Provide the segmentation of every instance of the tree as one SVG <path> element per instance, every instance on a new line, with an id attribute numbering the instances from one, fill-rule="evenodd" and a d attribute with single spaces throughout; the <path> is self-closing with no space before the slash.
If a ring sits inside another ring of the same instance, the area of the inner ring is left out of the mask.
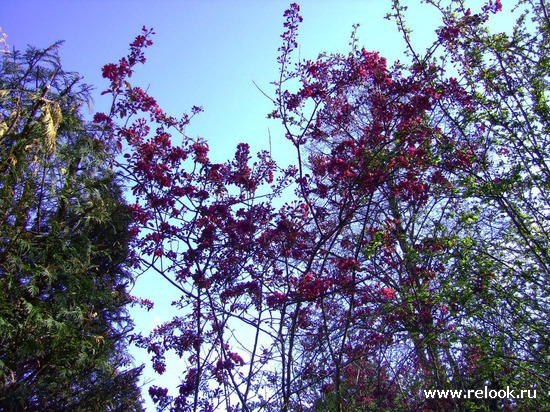
<path id="1" fill-rule="evenodd" d="M 509 15 L 517 20 L 506 32 L 490 31 L 493 14 L 502 12 L 503 6 L 499 0 L 487 2 L 478 14 L 460 3 L 433 4 L 445 24 L 438 31 L 438 41 L 424 54 L 415 49 L 404 22 L 404 9 L 396 2 L 396 18 L 405 36 L 410 55 L 422 72 L 440 56 L 441 76 L 454 72 L 470 98 L 472 109 L 468 112 L 445 111 L 445 116 L 465 139 L 478 136 L 478 150 L 484 152 L 487 159 L 478 170 L 465 169 L 470 200 L 479 204 L 487 221 L 479 225 L 477 241 L 473 247 L 476 255 L 491 262 L 494 267 L 494 276 L 490 283 L 494 301 L 480 312 L 476 321 L 476 345 L 479 349 L 479 366 L 476 370 L 477 379 L 496 385 L 539 388 L 539 394 L 548 384 L 548 253 L 548 154 L 547 150 L 548 114 L 548 3 L 543 1 L 521 1 L 509 6 Z"/>
<path id="2" fill-rule="evenodd" d="M 267 232 L 273 219 L 280 219 L 281 242 L 286 222 L 284 217 L 277 218 L 271 203 L 286 183 L 285 176 L 278 182 L 274 181 L 275 165 L 266 152 L 262 153 L 257 163 L 251 166 L 248 144 L 237 146 L 235 157 L 224 164 L 213 164 L 208 158 L 208 146 L 204 141 L 186 136 L 183 130 L 192 116 L 185 116 L 179 120 L 165 114 L 147 93 L 127 80 L 136 64 L 145 61 L 143 49 L 151 44 L 150 30 L 145 30 L 131 45 L 131 53 L 116 64 L 108 64 L 103 69 L 104 77 L 110 80 L 109 92 L 113 97 L 111 113 L 96 113 L 95 121 L 127 146 L 126 163 L 122 164 L 136 201 L 133 207 L 136 237 L 133 244 L 144 268 L 156 270 L 182 293 L 181 300 L 174 303 L 182 312 L 170 322 L 159 326 L 150 337 L 136 336 L 134 340 L 152 354 L 153 368 L 162 374 L 166 367 L 164 353 L 172 349 L 181 357 L 185 374 L 177 396 L 169 396 L 164 388 L 151 387 L 149 392 L 161 409 L 170 405 L 177 410 L 222 407 L 230 411 L 236 405 L 267 404 L 267 400 L 262 398 L 261 387 L 268 388 L 270 376 L 263 366 L 276 356 L 270 347 L 263 347 L 265 336 L 271 338 L 277 335 L 277 324 L 268 325 L 271 307 L 277 299 L 263 297 L 262 288 L 277 290 L 277 285 L 270 286 L 268 278 L 279 271 L 274 264 L 279 252 L 272 240 L 277 234 Z M 238 325 L 250 328 L 255 337 L 248 354 L 238 354 L 239 346 L 231 332 Z M 244 356 L 251 360 L 249 369 L 243 374 Z M 182 137 L 178 145 L 172 143 L 172 133 Z M 192 115 L 199 113 L 201 109 L 193 106 Z M 294 170 L 288 170 L 286 176 L 292 175 Z"/>
<path id="3" fill-rule="evenodd" d="M 442 82 L 436 87 L 404 66 L 387 67 L 385 59 L 357 47 L 354 37 L 349 55 L 324 55 L 313 61 L 300 62 L 291 72 L 289 59 L 295 43 L 294 33 L 289 33 L 282 58 L 282 75 L 276 102 L 279 108 L 273 115 L 281 119 L 296 150 L 300 171 L 299 192 L 313 216 L 307 226 L 316 228 L 309 236 L 317 241 L 317 253 L 310 255 L 312 269 L 327 287 L 320 289 L 316 339 L 320 352 L 311 363 L 319 366 L 320 359 L 326 371 L 323 391 L 334 395 L 335 410 L 346 410 L 358 402 L 361 409 L 412 408 L 448 409 L 454 406 L 447 400 L 425 401 L 415 395 L 430 387 L 447 388 L 453 373 L 450 353 L 454 342 L 453 321 L 465 315 L 462 308 L 479 303 L 479 296 L 470 292 L 469 274 L 459 266 L 456 256 L 470 262 L 470 251 L 462 246 L 470 242 L 473 234 L 462 216 L 470 207 L 461 199 L 463 167 L 477 167 L 477 161 L 468 143 L 457 138 L 452 127 L 443 122 L 439 105 L 466 110 L 468 105 L 461 88 L 452 81 Z M 348 375 L 348 369 L 372 369 L 372 375 L 378 379 L 371 391 L 349 398 L 350 378 L 355 380 L 352 386 L 358 389 L 358 372 Z M 297 80 L 300 86 L 294 94 L 283 88 L 292 80 Z M 488 269 L 473 263 L 471 269 L 483 275 Z M 452 301 L 457 295 L 466 298 L 458 305 Z M 366 367 L 364 358 L 374 363 Z"/>
<path id="4" fill-rule="evenodd" d="M 44 50 L 29 48 L 25 53 L 4 51 L 0 77 L 0 234 L 2 241 L 0 248 L 0 408 L 7 411 L 80 410 L 99 410 L 112 411 L 142 410 L 140 392 L 137 384 L 141 368 L 133 368 L 126 349 L 128 334 L 132 327 L 126 308 L 130 300 L 126 287 L 132 280 L 129 249 L 131 213 L 122 196 L 122 188 L 112 166 L 117 148 L 82 118 L 82 105 L 90 103 L 90 87 L 81 84 L 78 75 L 62 70 L 57 43 Z"/>
<path id="5" fill-rule="evenodd" d="M 548 328 L 546 162 L 548 21 L 545 3 L 519 2 L 528 6 L 511 37 L 491 34 L 486 23 L 503 6 L 496 0 L 473 14 L 462 2 L 430 3 L 443 14 L 436 43 L 422 55 L 413 48 L 403 6 L 395 1 L 393 16 L 409 47 L 410 64 L 397 63 L 390 67 L 381 55 L 359 47 L 354 31 L 349 54 L 323 54 L 314 60 L 294 60 L 300 16 L 296 3 L 285 12 L 285 31 L 278 61 L 281 69 L 276 88 L 272 117 L 282 122 L 286 137 L 295 148 L 295 165 L 282 171 L 264 151 L 252 165 L 248 144 L 238 144 L 234 158 L 220 165 L 209 160 L 207 142 L 187 136 L 184 129 L 192 116 L 176 119 L 165 114 L 151 96 L 127 80 L 137 63 L 145 62 L 143 48 L 152 45 L 148 29 L 135 39 L 128 56 L 103 68 L 113 100 L 111 113 L 96 115 L 96 122 L 128 148 L 122 167 L 133 186 L 134 244 L 144 268 L 155 270 L 181 292 L 182 298 L 173 305 L 181 311 L 173 320 L 160 326 L 149 336 L 134 336 L 137 344 L 151 352 L 154 369 L 162 374 L 166 368 L 165 354 L 173 350 L 182 360 L 183 377 L 178 394 L 153 386 L 148 390 L 160 410 L 188 411 L 207 410 L 339 411 L 372 410 L 530 410 L 547 406 Z M 531 389 L 530 397 L 511 399 L 426 396 L 429 390 L 475 391 L 485 386 L 494 391 Z M 530 12 L 536 17 L 534 27 L 524 23 Z M 531 66 L 519 65 L 520 57 L 533 62 Z"/>

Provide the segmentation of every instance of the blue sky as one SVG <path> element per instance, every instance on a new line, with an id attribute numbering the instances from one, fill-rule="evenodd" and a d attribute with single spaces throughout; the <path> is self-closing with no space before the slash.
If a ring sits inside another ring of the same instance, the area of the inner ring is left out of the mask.
<path id="1" fill-rule="evenodd" d="M 109 104 L 108 97 L 99 94 L 108 84 L 101 76 L 101 68 L 105 63 L 114 62 L 127 53 L 128 45 L 144 25 L 155 29 L 154 46 L 146 51 L 148 61 L 132 78 L 132 83 L 148 89 L 166 112 L 177 117 L 189 110 L 192 105 L 204 106 L 205 112 L 194 119 L 187 131 L 190 136 L 200 136 L 208 140 L 214 161 L 222 161 L 232 154 L 237 143 L 244 140 L 256 150 L 268 149 L 268 128 L 271 132 L 274 158 L 284 163 L 285 140 L 275 121 L 266 119 L 266 114 L 273 110 L 270 101 L 257 90 L 254 81 L 269 95 L 274 91 L 269 83 L 277 78 L 278 70 L 276 60 L 281 40 L 283 13 L 291 2 L 274 0 L 224 1 L 219 0 L 187 1 L 94 0 L 90 1 L 48 0 L 2 0 L 0 24 L 11 48 L 22 50 L 29 44 L 43 48 L 58 40 L 65 40 L 61 53 L 64 69 L 81 73 L 85 82 L 96 86 L 94 97 L 96 111 L 105 111 Z M 390 61 L 401 58 L 404 44 L 393 23 L 383 19 L 390 8 L 390 0 L 355 0 L 339 1 L 308 0 L 299 2 L 304 20 L 300 30 L 301 57 L 313 58 L 320 52 L 346 52 L 353 23 L 361 23 L 358 35 L 361 43 L 369 50 L 377 50 Z M 168 304 L 176 298 L 168 283 L 154 274 L 147 274 L 138 280 L 133 294 L 154 300 L 157 307 L 150 312 L 134 311 L 137 328 L 144 331 L 175 314 Z M 420 47 L 428 45 L 433 38 L 434 21 L 424 7 L 417 4 L 411 12 L 409 21 L 417 28 L 415 40 Z M 168 364 L 168 374 L 161 378 L 155 377 L 155 385 L 178 384 L 174 377 L 179 371 Z M 148 355 L 134 352 L 138 362 L 147 362 Z"/>

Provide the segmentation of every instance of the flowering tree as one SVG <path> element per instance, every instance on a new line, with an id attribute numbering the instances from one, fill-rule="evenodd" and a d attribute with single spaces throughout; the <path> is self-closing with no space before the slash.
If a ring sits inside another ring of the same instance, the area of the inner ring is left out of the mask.
<path id="1" fill-rule="evenodd" d="M 452 111 L 468 111 L 472 107 L 468 96 L 455 80 L 449 79 L 434 86 L 414 66 L 409 70 L 399 66 L 388 68 L 384 58 L 357 47 L 355 39 L 350 54 L 322 56 L 315 61 L 300 62 L 296 70 L 288 71 L 288 59 L 295 44 L 294 33 L 289 29 L 281 58 L 282 72 L 275 116 L 281 118 L 299 158 L 299 194 L 312 214 L 307 226 L 315 229 L 308 237 L 316 242 L 308 255 L 313 270 L 322 285 L 317 292 L 315 305 L 317 320 L 313 322 L 312 333 L 320 354 L 309 362 L 313 365 L 323 364 L 322 389 L 333 397 L 336 410 L 351 408 L 394 409 L 399 405 L 415 409 L 422 406 L 412 394 L 429 387 L 445 388 L 457 359 L 452 358 L 456 319 L 463 317 L 465 308 L 479 297 L 460 262 L 469 260 L 470 252 L 464 246 L 473 236 L 467 217 L 471 208 L 462 198 L 464 168 L 476 169 L 485 156 L 477 150 L 475 138 L 469 141 L 460 138 L 444 116 L 441 105 Z M 300 86 L 294 94 L 283 88 L 287 81 L 298 79 Z M 471 268 L 482 278 L 488 276 L 488 268 L 474 263 Z M 439 402 L 435 407 L 448 408 L 452 406 Z M 436 76 L 438 68 L 432 67 L 432 77 Z M 464 296 L 463 302 L 455 302 L 458 296 Z"/>
<path id="2" fill-rule="evenodd" d="M 202 109 L 195 107 L 180 120 L 165 114 L 151 96 L 128 81 L 136 64 L 145 62 L 143 48 L 151 45 L 149 29 L 135 39 L 129 56 L 102 69 L 114 101 L 110 113 L 96 115 L 95 120 L 127 150 L 121 165 L 133 188 L 134 246 L 144 269 L 155 270 L 179 290 L 178 315 L 146 336 L 135 336 L 136 344 L 152 353 L 153 366 L 160 375 L 166 370 L 165 354 L 171 350 L 181 358 L 182 381 L 177 395 L 155 385 L 148 390 L 161 410 L 347 410 L 468 410 L 534 407 L 533 400 L 426 399 L 423 389 L 477 389 L 485 384 L 498 390 L 508 385 L 523 389 L 540 388 L 547 382 L 545 346 L 548 336 L 544 321 L 548 295 L 546 287 L 545 129 L 546 119 L 545 20 L 541 18 L 538 32 L 521 32 L 516 41 L 490 35 L 484 28 L 489 16 L 502 8 L 499 2 L 486 4 L 476 15 L 454 1 L 447 9 L 436 3 L 443 16 L 437 42 L 424 56 L 414 50 L 404 20 L 405 9 L 396 1 L 393 15 L 410 48 L 412 64 L 389 66 L 379 54 L 360 48 L 354 34 L 348 55 L 322 55 L 314 61 L 294 61 L 298 26 L 302 19 L 295 3 L 287 10 L 272 117 L 281 122 L 295 150 L 295 165 L 282 171 L 265 151 L 253 163 L 247 143 L 238 144 L 233 158 L 223 163 L 210 162 L 207 142 L 185 135 L 185 125 Z M 501 70 L 504 80 L 498 83 L 492 63 L 517 65 L 508 52 L 538 57 L 541 68 L 531 72 Z M 508 87 L 526 79 L 532 97 L 518 100 Z M 523 129 L 537 132 L 536 142 L 524 147 Z M 434 59 L 441 48 L 451 53 L 448 63 Z M 527 43 L 541 37 L 538 50 Z"/>
<path id="3" fill-rule="evenodd" d="M 165 389 L 152 387 L 149 392 L 161 408 L 169 404 L 177 410 L 188 410 L 242 407 L 250 408 L 272 402 L 279 395 L 268 390 L 263 395 L 261 388 L 271 388 L 271 368 L 264 367 L 283 354 L 277 353 L 281 324 L 276 315 L 285 299 L 281 289 L 283 272 L 278 263 L 281 248 L 291 251 L 287 238 L 295 232 L 292 214 L 300 209 L 287 206 L 289 215 L 276 211 L 271 204 L 294 174 L 294 169 L 285 170 L 275 181 L 276 166 L 266 152 L 260 153 L 257 161 L 252 165 L 248 145 L 240 144 L 236 149 L 234 158 L 223 164 L 212 163 L 208 157 L 208 145 L 204 141 L 187 137 L 183 131 L 191 116 L 178 120 L 166 115 L 151 97 L 138 87 L 132 87 L 126 80 L 135 64 L 145 61 L 141 48 L 152 44 L 148 37 L 152 32 L 145 30 L 132 44 L 131 54 L 116 64 L 104 66 L 103 73 L 111 82 L 110 92 L 114 97 L 111 114 L 97 114 L 94 119 L 131 149 L 125 156 L 127 161 L 122 165 L 133 184 L 132 191 L 137 200 L 133 207 L 135 244 L 146 267 L 157 271 L 182 293 L 181 299 L 173 304 L 181 310 L 181 315 L 156 329 L 150 337 L 136 336 L 136 342 L 153 354 L 153 367 L 161 374 L 166 368 L 164 355 L 167 350 L 174 350 L 182 359 L 183 380 L 177 397 L 168 396 Z M 112 121 L 117 117 L 132 119 L 118 126 Z M 171 145 L 174 132 L 182 140 L 176 145 Z M 244 341 L 237 330 L 253 337 Z M 201 111 L 199 107 L 192 107 L 192 116 Z M 150 124 L 156 124 L 152 134 Z"/>

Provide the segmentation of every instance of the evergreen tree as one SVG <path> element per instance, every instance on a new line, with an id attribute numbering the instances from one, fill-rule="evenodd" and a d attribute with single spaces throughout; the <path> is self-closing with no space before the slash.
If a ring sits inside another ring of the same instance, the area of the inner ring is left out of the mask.
<path id="1" fill-rule="evenodd" d="M 137 384 L 141 368 L 133 368 L 126 350 L 127 336 L 132 327 L 126 307 L 130 301 L 126 286 L 131 282 L 128 227 L 132 214 L 122 198 L 122 189 L 112 168 L 116 148 L 101 133 L 82 118 L 82 106 L 90 102 L 90 88 L 80 83 L 78 75 L 62 70 L 58 53 L 59 43 L 44 50 L 30 48 L 25 52 L 5 52 L 0 70 L 0 404 L 1 410 L 114 411 L 142 410 L 140 394 Z"/>

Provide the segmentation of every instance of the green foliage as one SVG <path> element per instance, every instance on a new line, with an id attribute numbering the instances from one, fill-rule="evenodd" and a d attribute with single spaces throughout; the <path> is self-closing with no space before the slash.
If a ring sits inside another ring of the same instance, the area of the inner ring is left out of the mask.
<path id="1" fill-rule="evenodd" d="M 77 75 L 63 71 L 57 53 L 58 43 L 45 50 L 30 49 L 23 54 L 17 52 L 5 53 L 0 72 L 0 272 L 0 410 L 67 410 L 122 411 L 142 409 L 137 382 L 141 368 L 133 368 L 125 347 L 127 335 L 132 325 L 125 308 L 129 300 L 126 288 L 130 280 L 128 251 L 130 212 L 123 200 L 120 186 L 111 168 L 113 157 L 109 146 L 81 116 L 81 107 L 89 101 L 89 88 L 80 84 Z"/>
<path id="2" fill-rule="evenodd" d="M 550 305 L 549 277 L 550 273 L 550 227 L 549 222 L 550 200 L 549 138 L 550 120 L 547 100 L 550 95 L 550 34 L 549 5 L 547 1 L 526 0 L 513 2 L 488 2 L 483 9 L 469 2 L 428 2 L 440 11 L 443 23 L 438 32 L 439 38 L 423 57 L 413 46 L 411 36 L 407 37 L 410 54 L 418 65 L 429 61 L 441 68 L 438 82 L 444 82 L 450 77 L 456 77 L 469 96 L 470 109 L 466 113 L 444 108 L 446 120 L 484 156 L 478 170 L 465 170 L 466 195 L 469 203 L 478 209 L 461 212 L 460 221 L 468 225 L 472 234 L 470 243 L 463 239 L 455 257 L 457 273 L 478 277 L 479 281 L 468 288 L 464 281 L 460 281 L 461 291 L 456 300 L 464 312 L 456 339 L 462 348 L 476 348 L 475 362 L 470 363 L 469 374 L 454 380 L 454 387 L 465 388 L 484 386 L 537 389 L 538 399 L 516 401 L 515 410 L 541 410 L 549 407 L 548 389 L 550 364 Z M 491 30 L 493 17 L 501 8 L 508 17 L 515 16 L 517 22 L 504 33 Z M 475 410 L 498 410 L 506 405 L 495 401 L 486 401 L 483 407 L 479 402 L 472 406 Z M 395 1 L 397 23 L 403 24 L 404 9 Z"/>

